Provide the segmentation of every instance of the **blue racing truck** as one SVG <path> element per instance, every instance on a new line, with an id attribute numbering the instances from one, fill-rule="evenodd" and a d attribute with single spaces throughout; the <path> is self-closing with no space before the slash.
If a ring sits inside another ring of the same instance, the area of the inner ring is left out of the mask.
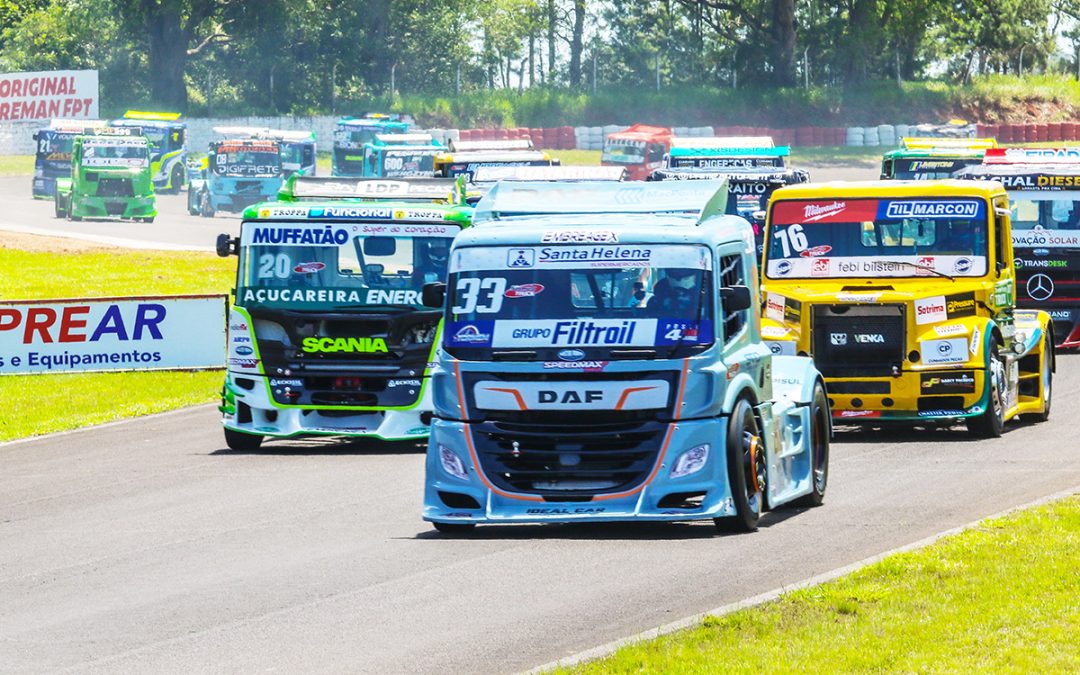
<path id="1" fill-rule="evenodd" d="M 112 120 L 109 124 L 116 127 L 132 127 L 140 129 L 142 134 L 148 139 L 151 147 L 151 166 L 155 191 L 160 194 L 167 193 L 178 194 L 186 179 L 186 150 L 185 146 L 186 124 L 178 121 L 181 113 L 136 111 L 128 110 L 122 119 Z"/>
<path id="2" fill-rule="evenodd" d="M 669 184 L 601 182 L 582 184 L 502 182 L 478 203 L 473 226 L 454 241 L 447 283 L 424 286 L 425 305 L 445 307 L 443 339 L 432 377 L 435 413 L 427 455 L 423 517 L 443 532 L 462 532 L 479 523 L 714 520 L 719 529 L 754 530 L 764 510 L 793 502 L 820 505 L 826 489 L 831 428 L 829 407 L 822 379 L 809 357 L 774 357 L 760 334 L 758 276 L 752 229 L 744 219 L 725 213 L 729 187 L 722 181 L 689 181 Z"/>
<path id="3" fill-rule="evenodd" d="M 274 140 L 237 140 L 210 141 L 206 165 L 198 170 L 197 177 L 190 181 L 187 203 L 189 214 L 212 218 L 217 211 L 240 212 L 255 203 L 274 199 L 282 185 L 282 169 L 279 143 Z"/>
<path id="4" fill-rule="evenodd" d="M 317 149 L 315 133 L 311 131 L 271 129 L 267 127 L 222 126 L 212 128 L 215 133 L 229 139 L 266 139 L 278 141 L 280 147 L 282 174 L 285 179 L 300 171 L 307 176 L 317 176 Z"/>
<path id="5" fill-rule="evenodd" d="M 36 199 L 54 199 L 57 179 L 71 177 L 73 141 L 76 136 L 93 133 L 108 124 L 102 120 L 60 119 L 53 119 L 49 126 L 41 128 L 32 135 L 35 145 L 35 161 L 32 185 L 32 196 Z"/>
<path id="6" fill-rule="evenodd" d="M 780 170 L 786 167 L 786 158 L 790 153 L 790 148 L 786 146 L 775 146 L 771 137 L 678 137 L 671 139 L 671 147 L 667 156 L 665 156 L 662 168 L 705 171 L 721 171 L 754 168 L 769 168 Z"/>
<path id="7" fill-rule="evenodd" d="M 409 133 L 407 134 L 376 134 L 373 139 L 364 145 L 364 176 L 384 178 L 435 177 L 435 156 L 447 149 L 426 133 Z"/>
<path id="8" fill-rule="evenodd" d="M 238 239 L 222 233 L 217 240 L 218 255 L 239 255 L 235 293 L 229 315 L 226 374 L 221 403 L 227 445 L 234 449 L 256 449 L 266 437 L 349 436 L 393 440 L 416 440 L 426 438 L 431 415 L 429 368 L 441 326 L 441 312 L 421 305 L 423 284 L 445 279 L 451 241 L 470 222 L 472 210 L 452 181 L 441 181 L 442 194 L 460 196 L 440 203 L 411 201 L 412 194 L 430 200 L 434 187 L 426 183 L 414 189 L 401 180 L 382 199 L 363 196 L 381 192 L 389 181 L 350 181 L 356 190 L 349 195 L 342 179 L 305 179 L 292 186 L 308 196 L 301 201 L 266 203 L 250 207 L 245 213 Z M 337 195 L 331 198 L 315 198 L 320 191 Z"/>
<path id="9" fill-rule="evenodd" d="M 365 168 L 365 145 L 373 140 L 376 134 L 407 134 L 412 124 L 411 116 L 397 114 L 365 113 L 362 117 L 343 117 L 337 122 L 333 138 L 332 161 L 332 175 L 363 177 Z"/>

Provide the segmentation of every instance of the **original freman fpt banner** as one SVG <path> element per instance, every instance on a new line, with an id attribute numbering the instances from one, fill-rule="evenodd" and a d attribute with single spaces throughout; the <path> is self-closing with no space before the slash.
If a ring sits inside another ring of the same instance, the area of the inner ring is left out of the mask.
<path id="1" fill-rule="evenodd" d="M 9 302 L 0 303 L 0 375 L 13 374 L 136 370 L 224 368 L 226 295 L 208 295 Z"/>
<path id="2" fill-rule="evenodd" d="M 0 121 L 41 120 L 52 118 L 91 119 L 98 117 L 99 85 L 97 70 L 66 70 L 62 71 L 0 73 Z"/>

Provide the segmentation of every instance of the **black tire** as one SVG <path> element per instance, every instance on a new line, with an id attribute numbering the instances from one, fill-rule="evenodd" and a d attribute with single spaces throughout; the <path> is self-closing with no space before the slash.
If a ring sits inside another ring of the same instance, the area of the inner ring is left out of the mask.
<path id="1" fill-rule="evenodd" d="M 732 497 L 737 515 L 713 519 L 718 531 L 728 532 L 732 531 L 747 532 L 756 531 L 764 504 L 767 476 L 765 450 L 760 438 L 757 422 L 750 404 L 746 399 L 738 399 L 729 419 L 726 441 L 727 470 Z"/>
<path id="2" fill-rule="evenodd" d="M 153 223 L 155 219 L 154 217 L 146 217 L 144 218 L 137 219 L 141 222 L 146 223 Z"/>
<path id="3" fill-rule="evenodd" d="M 440 533 L 448 535 L 464 535 L 472 532 L 475 528 L 475 523 L 458 523 L 432 522 L 433 527 Z"/>
<path id="4" fill-rule="evenodd" d="M 179 194 L 184 182 L 185 170 L 182 164 L 178 162 L 173 168 L 171 174 L 170 186 L 168 192 L 171 194 Z"/>
<path id="5" fill-rule="evenodd" d="M 213 209 L 209 195 L 205 190 L 200 194 L 199 201 L 200 206 L 199 208 L 199 212 L 202 217 L 210 218 L 214 217 L 215 213 L 214 209 Z"/>
<path id="6" fill-rule="evenodd" d="M 197 201 L 195 201 L 196 196 L 191 193 L 189 188 L 189 192 L 187 200 L 187 206 L 189 214 L 193 216 L 199 216 L 199 206 Z"/>
<path id="7" fill-rule="evenodd" d="M 967 419 L 966 424 L 969 432 L 976 437 L 985 438 L 996 438 L 1002 435 L 1004 427 L 1004 406 L 1002 386 L 1005 382 L 1005 372 L 1004 363 L 999 354 L 996 343 L 991 349 L 986 375 L 989 380 L 990 393 L 987 403 L 987 409 L 979 416 Z"/>
<path id="8" fill-rule="evenodd" d="M 1043 338 L 1043 353 L 1040 382 L 1043 392 L 1045 404 L 1042 413 L 1030 413 L 1021 415 L 1021 420 L 1025 422 L 1038 423 L 1048 421 L 1051 409 L 1054 362 L 1053 340 L 1051 335 L 1047 334 Z"/>
<path id="9" fill-rule="evenodd" d="M 59 198 L 54 198 L 54 213 L 56 218 L 62 218 L 66 217 L 66 213 L 61 207 L 61 203 Z"/>
<path id="10" fill-rule="evenodd" d="M 241 451 L 254 451 L 259 449 L 264 437 L 261 435 L 249 434 L 225 428 L 224 433 L 227 446 L 232 450 Z"/>
<path id="11" fill-rule="evenodd" d="M 830 450 L 831 422 L 831 415 L 824 386 L 819 380 L 815 386 L 810 408 L 811 428 L 810 432 L 811 472 L 812 491 L 807 495 L 793 502 L 793 505 L 805 507 L 815 507 L 823 505 L 828 478 L 828 467 Z"/>

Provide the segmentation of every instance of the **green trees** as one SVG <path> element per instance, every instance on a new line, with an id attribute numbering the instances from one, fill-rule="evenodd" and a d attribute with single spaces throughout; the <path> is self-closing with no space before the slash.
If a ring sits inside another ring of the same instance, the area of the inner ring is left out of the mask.
<path id="1" fill-rule="evenodd" d="M 593 87 L 629 89 L 702 85 L 743 88 L 846 85 L 937 77 L 963 81 L 977 74 L 1077 69 L 1071 54 L 1055 56 L 1059 34 L 1080 46 L 1080 2 L 1073 0 L 382 0 L 0 0 L 0 70 L 99 68 L 106 114 L 136 106 L 152 106 L 197 114 L 344 112 L 377 98 L 391 106 L 397 95 L 474 93 L 488 89 L 520 90 L 540 87 L 584 92 Z"/>

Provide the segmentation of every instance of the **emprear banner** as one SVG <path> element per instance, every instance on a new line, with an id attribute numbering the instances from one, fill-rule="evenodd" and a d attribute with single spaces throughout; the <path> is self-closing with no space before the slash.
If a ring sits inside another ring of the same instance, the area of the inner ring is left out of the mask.
<path id="1" fill-rule="evenodd" d="M 62 71 L 5 73 L 0 75 L 0 121 L 36 120 L 53 118 L 92 119 L 98 117 L 99 87 L 97 70 L 68 70 Z"/>
<path id="2" fill-rule="evenodd" d="M 119 370 L 224 368 L 226 295 L 211 295 L 10 302 L 0 303 L 0 374 L 52 373 Z"/>

